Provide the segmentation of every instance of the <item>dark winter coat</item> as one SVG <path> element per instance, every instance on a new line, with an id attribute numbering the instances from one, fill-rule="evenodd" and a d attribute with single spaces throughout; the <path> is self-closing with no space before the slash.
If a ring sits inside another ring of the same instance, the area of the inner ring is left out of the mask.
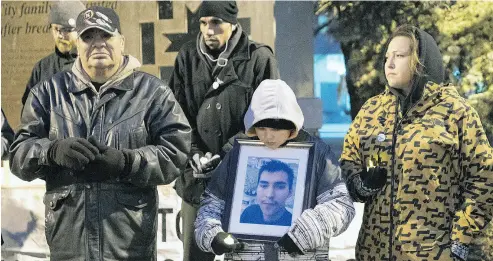
<path id="1" fill-rule="evenodd" d="M 24 105 L 26 101 L 31 88 L 41 81 L 46 80 L 50 78 L 55 74 L 62 71 L 69 71 L 77 57 L 76 53 L 72 53 L 62 54 L 55 46 L 55 51 L 49 55 L 43 58 L 35 64 L 28 82 L 24 93 L 22 99 L 22 104 Z"/>
<path id="2" fill-rule="evenodd" d="M 243 117 L 247 109 L 254 91 L 261 81 L 265 79 L 279 79 L 279 74 L 276 61 L 271 49 L 265 45 L 249 40 L 247 33 L 242 33 L 241 37 L 234 50 L 230 55 L 226 66 L 213 79 L 211 70 L 197 48 L 196 41 L 190 41 L 182 47 L 176 59 L 174 70 L 169 84 L 186 115 L 192 128 L 192 155 L 196 153 L 202 154 L 207 152 L 223 155 L 231 149 L 233 138 L 244 133 Z M 194 179 L 189 169 L 177 181 L 176 188 L 179 195 L 190 204 L 198 205 L 200 198 L 205 186 L 203 180 Z M 218 79 L 222 82 L 216 89 L 212 85 Z"/>
<path id="3" fill-rule="evenodd" d="M 47 191 L 44 198 L 46 209 L 46 236 L 52 260 L 90 261 L 103 260 L 156 260 L 156 240 L 158 199 L 156 186 L 172 182 L 184 168 L 190 148 L 191 128 L 172 92 L 157 77 L 133 70 L 140 65 L 135 58 L 130 58 L 138 64 L 121 71 L 119 77 L 103 85 L 98 93 L 89 81 L 77 69 L 80 62 L 74 65 L 73 71 L 58 73 L 52 78 L 37 85 L 31 90 L 22 114 L 20 129 L 11 148 L 11 171 L 20 178 L 29 181 L 39 177 L 45 179 Z M 124 178 L 90 183 L 78 172 L 51 165 L 46 153 L 54 140 L 70 137 L 87 137 L 94 136 L 101 142 L 116 149 L 129 149 L 135 158 L 129 175 Z"/>

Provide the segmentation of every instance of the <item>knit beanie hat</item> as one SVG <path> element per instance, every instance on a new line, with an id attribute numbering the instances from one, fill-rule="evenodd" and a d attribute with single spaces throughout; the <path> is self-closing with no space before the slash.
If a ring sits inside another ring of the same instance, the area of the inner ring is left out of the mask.
<path id="1" fill-rule="evenodd" d="M 75 28 L 77 16 L 85 9 L 85 5 L 79 1 L 60 1 L 54 3 L 51 7 L 49 14 L 48 24 L 57 24 L 61 25 L 65 27 L 71 27 Z"/>
<path id="2" fill-rule="evenodd" d="M 203 1 L 200 8 L 199 13 L 199 17 L 207 17 L 211 16 L 215 17 L 220 18 L 225 21 L 232 24 L 237 24 L 237 16 L 238 10 L 237 6 L 236 1 Z"/>

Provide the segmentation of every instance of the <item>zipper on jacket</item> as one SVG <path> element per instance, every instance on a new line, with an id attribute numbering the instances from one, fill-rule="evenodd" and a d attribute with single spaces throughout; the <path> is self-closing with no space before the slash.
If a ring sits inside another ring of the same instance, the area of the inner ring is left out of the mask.
<path id="1" fill-rule="evenodd" d="M 391 159 L 392 165 L 391 179 L 390 206 L 390 225 L 389 230 L 390 234 L 389 239 L 389 261 L 393 260 L 392 259 L 393 253 L 393 241 L 394 237 L 393 233 L 394 219 L 393 217 L 394 213 L 394 197 L 395 175 L 395 171 L 396 159 L 395 155 L 397 136 L 397 132 L 400 128 L 404 120 L 407 116 L 409 112 L 419 104 L 423 99 L 424 95 L 422 95 L 418 101 L 411 106 L 407 111 L 403 113 L 402 118 L 398 120 L 399 99 L 397 98 L 395 109 L 395 113 L 396 115 L 395 119 L 395 123 L 392 135 L 392 161 Z"/>
<path id="2" fill-rule="evenodd" d="M 100 100 L 99 93 L 96 91 L 94 89 L 91 85 L 90 87 L 91 91 L 95 94 L 94 97 L 95 95 L 94 101 L 91 102 L 90 115 L 90 120 L 89 124 L 90 124 L 88 131 L 88 136 L 92 136 L 94 134 L 93 129 L 96 125 L 97 121 L 97 115 L 95 109 L 97 106 Z M 98 139 L 101 143 L 100 137 L 98 137 Z"/>
<path id="3" fill-rule="evenodd" d="M 96 99 L 93 104 L 91 110 L 91 129 L 88 131 L 92 134 L 92 129 L 98 125 L 99 125 L 99 134 L 98 141 L 104 144 L 103 137 L 103 125 L 104 121 L 105 105 L 101 106 L 99 106 L 100 100 L 101 102 L 100 92 L 96 92 Z"/>
<path id="4" fill-rule="evenodd" d="M 399 101 L 398 98 L 395 107 L 395 121 L 394 128 L 392 134 L 392 148 L 391 152 L 392 158 L 391 175 L 390 208 L 389 214 L 390 216 L 389 239 L 389 261 L 393 260 L 392 259 L 393 253 L 393 228 L 394 224 L 393 220 L 394 210 L 394 197 L 395 175 L 395 163 L 396 165 L 395 153 L 397 137 L 397 131 L 399 126 L 401 122 L 398 118 Z"/>

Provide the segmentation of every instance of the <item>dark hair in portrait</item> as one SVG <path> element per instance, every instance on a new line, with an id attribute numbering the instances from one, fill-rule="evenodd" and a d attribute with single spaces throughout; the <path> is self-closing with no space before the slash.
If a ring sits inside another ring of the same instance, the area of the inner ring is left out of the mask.
<path id="1" fill-rule="evenodd" d="M 288 182 L 289 190 L 292 190 L 294 175 L 292 168 L 287 164 L 281 161 L 277 160 L 272 160 L 263 164 L 258 173 L 259 173 L 257 181 L 257 185 L 259 181 L 261 176 L 261 174 L 265 171 L 270 172 L 274 172 L 281 171 L 286 173 L 288 177 Z"/>

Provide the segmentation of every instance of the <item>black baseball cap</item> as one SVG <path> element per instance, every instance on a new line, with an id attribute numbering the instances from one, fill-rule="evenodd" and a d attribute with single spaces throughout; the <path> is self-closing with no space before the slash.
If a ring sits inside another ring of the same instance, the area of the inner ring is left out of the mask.
<path id="1" fill-rule="evenodd" d="M 79 36 L 89 29 L 93 28 L 97 28 L 102 30 L 111 34 L 121 33 L 119 17 L 113 9 L 99 6 L 91 6 L 85 10 L 80 13 L 77 18 L 76 25 L 76 30 Z"/>

